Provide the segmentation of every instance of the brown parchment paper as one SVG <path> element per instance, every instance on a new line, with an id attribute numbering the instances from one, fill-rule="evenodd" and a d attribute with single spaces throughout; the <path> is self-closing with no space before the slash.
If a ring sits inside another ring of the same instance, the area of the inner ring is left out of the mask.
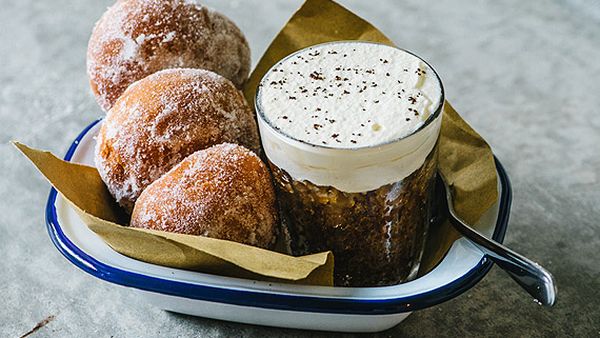
<path id="1" fill-rule="evenodd" d="M 33 149 L 20 143 L 13 143 L 36 167 L 71 205 L 86 225 L 116 251 L 127 256 L 146 262 L 178 268 L 194 270 L 228 276 L 273 281 L 281 281 L 320 285 L 333 285 L 333 256 L 330 251 L 301 257 L 295 257 L 234 242 L 204 237 L 133 228 L 121 225 L 125 223 L 119 209 L 95 168 L 64 161 L 48 152 Z"/>
<path id="2" fill-rule="evenodd" d="M 467 223 L 474 224 L 497 200 L 497 183 L 496 170 L 492 152 L 487 144 L 460 116 L 446 101 L 439 143 L 439 173 L 444 176 L 451 187 L 456 211 Z M 261 79 L 270 67 L 286 56 L 300 49 L 319 43 L 344 40 L 362 40 L 394 45 L 385 35 L 369 23 L 333 1 L 329 0 L 307 0 L 277 35 L 260 60 L 243 89 L 249 103 L 253 106 L 257 87 Z M 457 233 L 447 222 L 431 229 L 421 265 L 421 273 L 427 272 L 438 263 L 458 237 Z"/>

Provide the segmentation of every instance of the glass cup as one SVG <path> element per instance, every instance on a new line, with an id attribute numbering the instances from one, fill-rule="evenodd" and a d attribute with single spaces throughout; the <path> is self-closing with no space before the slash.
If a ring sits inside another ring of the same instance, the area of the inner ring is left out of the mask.
<path id="1" fill-rule="evenodd" d="M 261 86 L 257 92 L 256 101 L 259 128 L 263 147 L 274 177 L 283 224 L 289 238 L 289 248 L 292 254 L 301 255 L 331 250 L 335 257 L 334 280 L 336 286 L 378 286 L 398 284 L 415 278 L 418 271 L 428 228 L 432 215 L 432 193 L 437 170 L 437 143 L 441 124 L 444 98 L 443 89 L 440 80 L 441 96 L 435 109 L 419 128 L 411 134 L 384 144 L 353 148 L 336 148 L 311 144 L 285 134 L 266 118 L 261 103 Z"/>

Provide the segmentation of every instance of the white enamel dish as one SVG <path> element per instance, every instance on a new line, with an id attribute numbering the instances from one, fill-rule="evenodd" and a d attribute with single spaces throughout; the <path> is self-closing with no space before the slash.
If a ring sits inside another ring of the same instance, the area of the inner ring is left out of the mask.
<path id="1" fill-rule="evenodd" d="M 226 277 L 154 265 L 129 258 L 114 251 L 87 227 L 55 189 L 51 189 L 46 210 L 47 226 L 50 237 L 60 252 L 75 265 L 95 277 L 130 288 L 151 303 L 166 310 L 198 316 L 253 324 L 304 329 L 355 332 L 377 332 L 397 325 L 413 311 L 436 305 L 463 293 L 482 279 L 492 266 L 492 262 L 477 248 L 464 238 L 457 240 L 437 267 L 418 279 L 399 285 L 383 287 L 351 288 L 312 286 L 273 283 Z M 501 164 L 496 160 L 499 182 L 500 200 L 482 218 L 478 227 L 486 235 L 502 243 L 506 230 L 511 202 L 511 190 L 508 178 Z M 93 165 L 94 137 L 98 131 L 101 121 L 95 121 L 83 130 L 73 143 L 65 156 L 65 160 Z"/>

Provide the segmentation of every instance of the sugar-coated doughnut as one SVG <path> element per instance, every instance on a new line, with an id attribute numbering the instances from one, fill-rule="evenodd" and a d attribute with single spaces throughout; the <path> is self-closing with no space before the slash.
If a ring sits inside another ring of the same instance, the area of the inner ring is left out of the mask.
<path id="1" fill-rule="evenodd" d="M 223 143 L 194 153 L 186 158 L 172 169 L 145 189 L 136 202 L 130 225 L 134 227 L 197 235 L 229 240 L 269 249 L 274 244 L 277 220 L 275 203 L 275 195 L 270 176 L 265 164 L 251 151 L 241 146 L 227 143 Z"/>
<path id="2" fill-rule="evenodd" d="M 100 129 L 97 139 L 95 158 L 96 167 L 109 190 L 120 204 L 130 213 L 133 208 L 133 204 L 144 188 L 160 177 L 183 159 L 194 152 L 224 142 L 241 144 L 258 153 L 260 150 L 258 132 L 253 112 L 248 106 L 241 92 L 228 79 L 209 71 L 197 69 L 170 69 L 157 72 L 131 85 L 119 99 L 108 113 Z"/>
<path id="3" fill-rule="evenodd" d="M 120 0 L 108 9 L 96 24 L 88 45 L 87 58 L 87 69 L 92 90 L 98 103 L 107 112 L 130 84 L 159 70 L 171 68 L 198 68 L 211 70 L 229 79 L 239 88 L 246 79 L 250 69 L 250 50 L 244 35 L 234 23 L 222 14 L 211 10 L 193 1 L 177 0 Z"/>

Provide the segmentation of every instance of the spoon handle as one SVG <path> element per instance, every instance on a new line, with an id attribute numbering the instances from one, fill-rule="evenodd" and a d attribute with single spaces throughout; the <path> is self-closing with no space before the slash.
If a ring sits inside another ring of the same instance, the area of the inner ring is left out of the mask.
<path id="1" fill-rule="evenodd" d="M 450 221 L 459 232 L 473 243 L 479 248 L 493 261 L 501 268 L 505 271 L 525 290 L 534 297 L 535 301 L 542 305 L 551 306 L 555 303 L 557 290 L 555 284 L 553 276 L 543 267 L 520 254 L 482 235 L 469 226 L 456 215 L 453 205 L 449 187 L 445 186 L 447 198 L 447 204 L 450 216 Z"/>

